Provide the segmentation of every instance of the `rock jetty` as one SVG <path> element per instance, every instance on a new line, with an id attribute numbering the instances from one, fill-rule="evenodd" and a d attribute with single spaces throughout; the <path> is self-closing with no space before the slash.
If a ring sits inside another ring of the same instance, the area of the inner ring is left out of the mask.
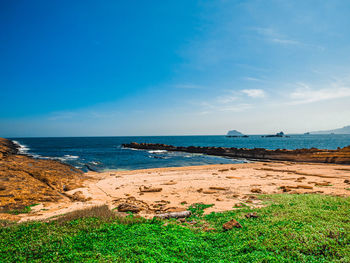
<path id="1" fill-rule="evenodd" d="M 63 198 L 70 198 L 63 192 L 80 187 L 83 180 L 83 172 L 69 165 L 53 160 L 45 160 L 35 159 L 29 156 L 19 154 L 18 146 L 11 141 L 0 137 L 0 212 L 16 209 L 20 209 L 30 205 L 47 202 L 55 202 Z"/>
<path id="2" fill-rule="evenodd" d="M 333 150 L 318 149 L 316 148 L 290 150 L 282 149 L 270 150 L 262 148 L 246 149 L 248 148 L 242 148 L 206 147 L 195 146 L 181 147 L 163 144 L 153 144 L 132 142 L 128 144 L 123 144 L 123 147 L 128 148 L 151 150 L 158 150 L 175 151 L 204 154 L 237 158 L 241 158 L 253 160 L 277 160 L 282 161 L 305 162 L 325 163 L 344 164 L 350 164 L 350 146 Z"/>

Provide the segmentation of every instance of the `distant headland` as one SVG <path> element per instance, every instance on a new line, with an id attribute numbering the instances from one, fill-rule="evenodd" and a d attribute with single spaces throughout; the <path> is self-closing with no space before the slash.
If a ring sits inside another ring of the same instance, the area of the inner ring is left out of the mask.
<path id="1" fill-rule="evenodd" d="M 331 130 L 317 131 L 312 131 L 308 133 L 311 134 L 350 134 L 350 125 L 346 126 L 345 126 L 342 128 L 335 129 Z"/>

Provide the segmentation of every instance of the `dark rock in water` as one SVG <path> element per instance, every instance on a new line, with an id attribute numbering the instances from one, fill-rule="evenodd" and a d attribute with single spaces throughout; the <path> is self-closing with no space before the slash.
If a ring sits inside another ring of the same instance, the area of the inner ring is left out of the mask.
<path id="1" fill-rule="evenodd" d="M 150 156 L 151 158 L 160 159 L 166 159 L 166 157 L 162 156 Z"/>
<path id="2" fill-rule="evenodd" d="M 277 133 L 274 135 L 267 135 L 261 137 L 288 137 L 290 136 L 285 136 L 285 135 L 282 131 L 278 133 Z"/>
<path id="3" fill-rule="evenodd" d="M 88 171 L 97 172 L 99 171 L 93 166 L 89 164 L 85 164 L 84 166 Z"/>

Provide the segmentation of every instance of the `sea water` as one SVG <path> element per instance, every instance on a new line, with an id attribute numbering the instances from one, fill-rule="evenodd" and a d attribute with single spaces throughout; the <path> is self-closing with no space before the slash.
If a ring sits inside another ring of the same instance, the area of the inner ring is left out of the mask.
<path id="1" fill-rule="evenodd" d="M 315 147 L 321 149 L 333 149 L 350 145 L 350 135 L 290 135 L 290 137 L 285 137 L 265 138 L 259 135 L 254 135 L 247 138 L 237 137 L 215 136 L 160 136 L 138 137 L 73 137 L 41 138 L 10 138 L 21 146 L 20 152 L 37 158 L 58 160 L 72 165 L 85 171 L 90 170 L 94 170 L 98 171 L 120 169 L 137 169 L 167 167 L 174 167 L 198 165 L 213 164 L 241 163 L 247 160 L 178 152 L 171 152 L 155 150 L 144 150 L 126 149 L 122 147 L 122 144 L 132 142 L 161 143 L 178 146 L 206 146 L 227 147 L 248 148 L 287 149 L 310 148 Z"/>

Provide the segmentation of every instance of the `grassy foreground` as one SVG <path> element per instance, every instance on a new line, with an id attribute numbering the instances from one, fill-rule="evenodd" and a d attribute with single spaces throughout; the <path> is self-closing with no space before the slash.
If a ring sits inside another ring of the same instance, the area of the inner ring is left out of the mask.
<path id="1" fill-rule="evenodd" d="M 273 195 L 261 197 L 269 204 L 265 207 L 260 209 L 251 209 L 247 207 L 224 213 L 215 213 L 205 216 L 201 216 L 201 210 L 197 209 L 189 224 L 171 220 L 163 221 L 132 218 L 126 219 L 84 218 L 68 221 L 45 223 L 38 222 L 14 225 L 0 228 L 0 262 L 50 262 L 54 261 L 69 262 L 350 262 L 350 202 L 348 198 L 314 195 Z M 224 232 L 221 225 L 231 219 L 236 219 L 243 227 Z M 259 218 L 244 218 L 245 213 L 258 212 Z M 203 231 L 204 226 L 215 229 L 208 232 Z"/>

